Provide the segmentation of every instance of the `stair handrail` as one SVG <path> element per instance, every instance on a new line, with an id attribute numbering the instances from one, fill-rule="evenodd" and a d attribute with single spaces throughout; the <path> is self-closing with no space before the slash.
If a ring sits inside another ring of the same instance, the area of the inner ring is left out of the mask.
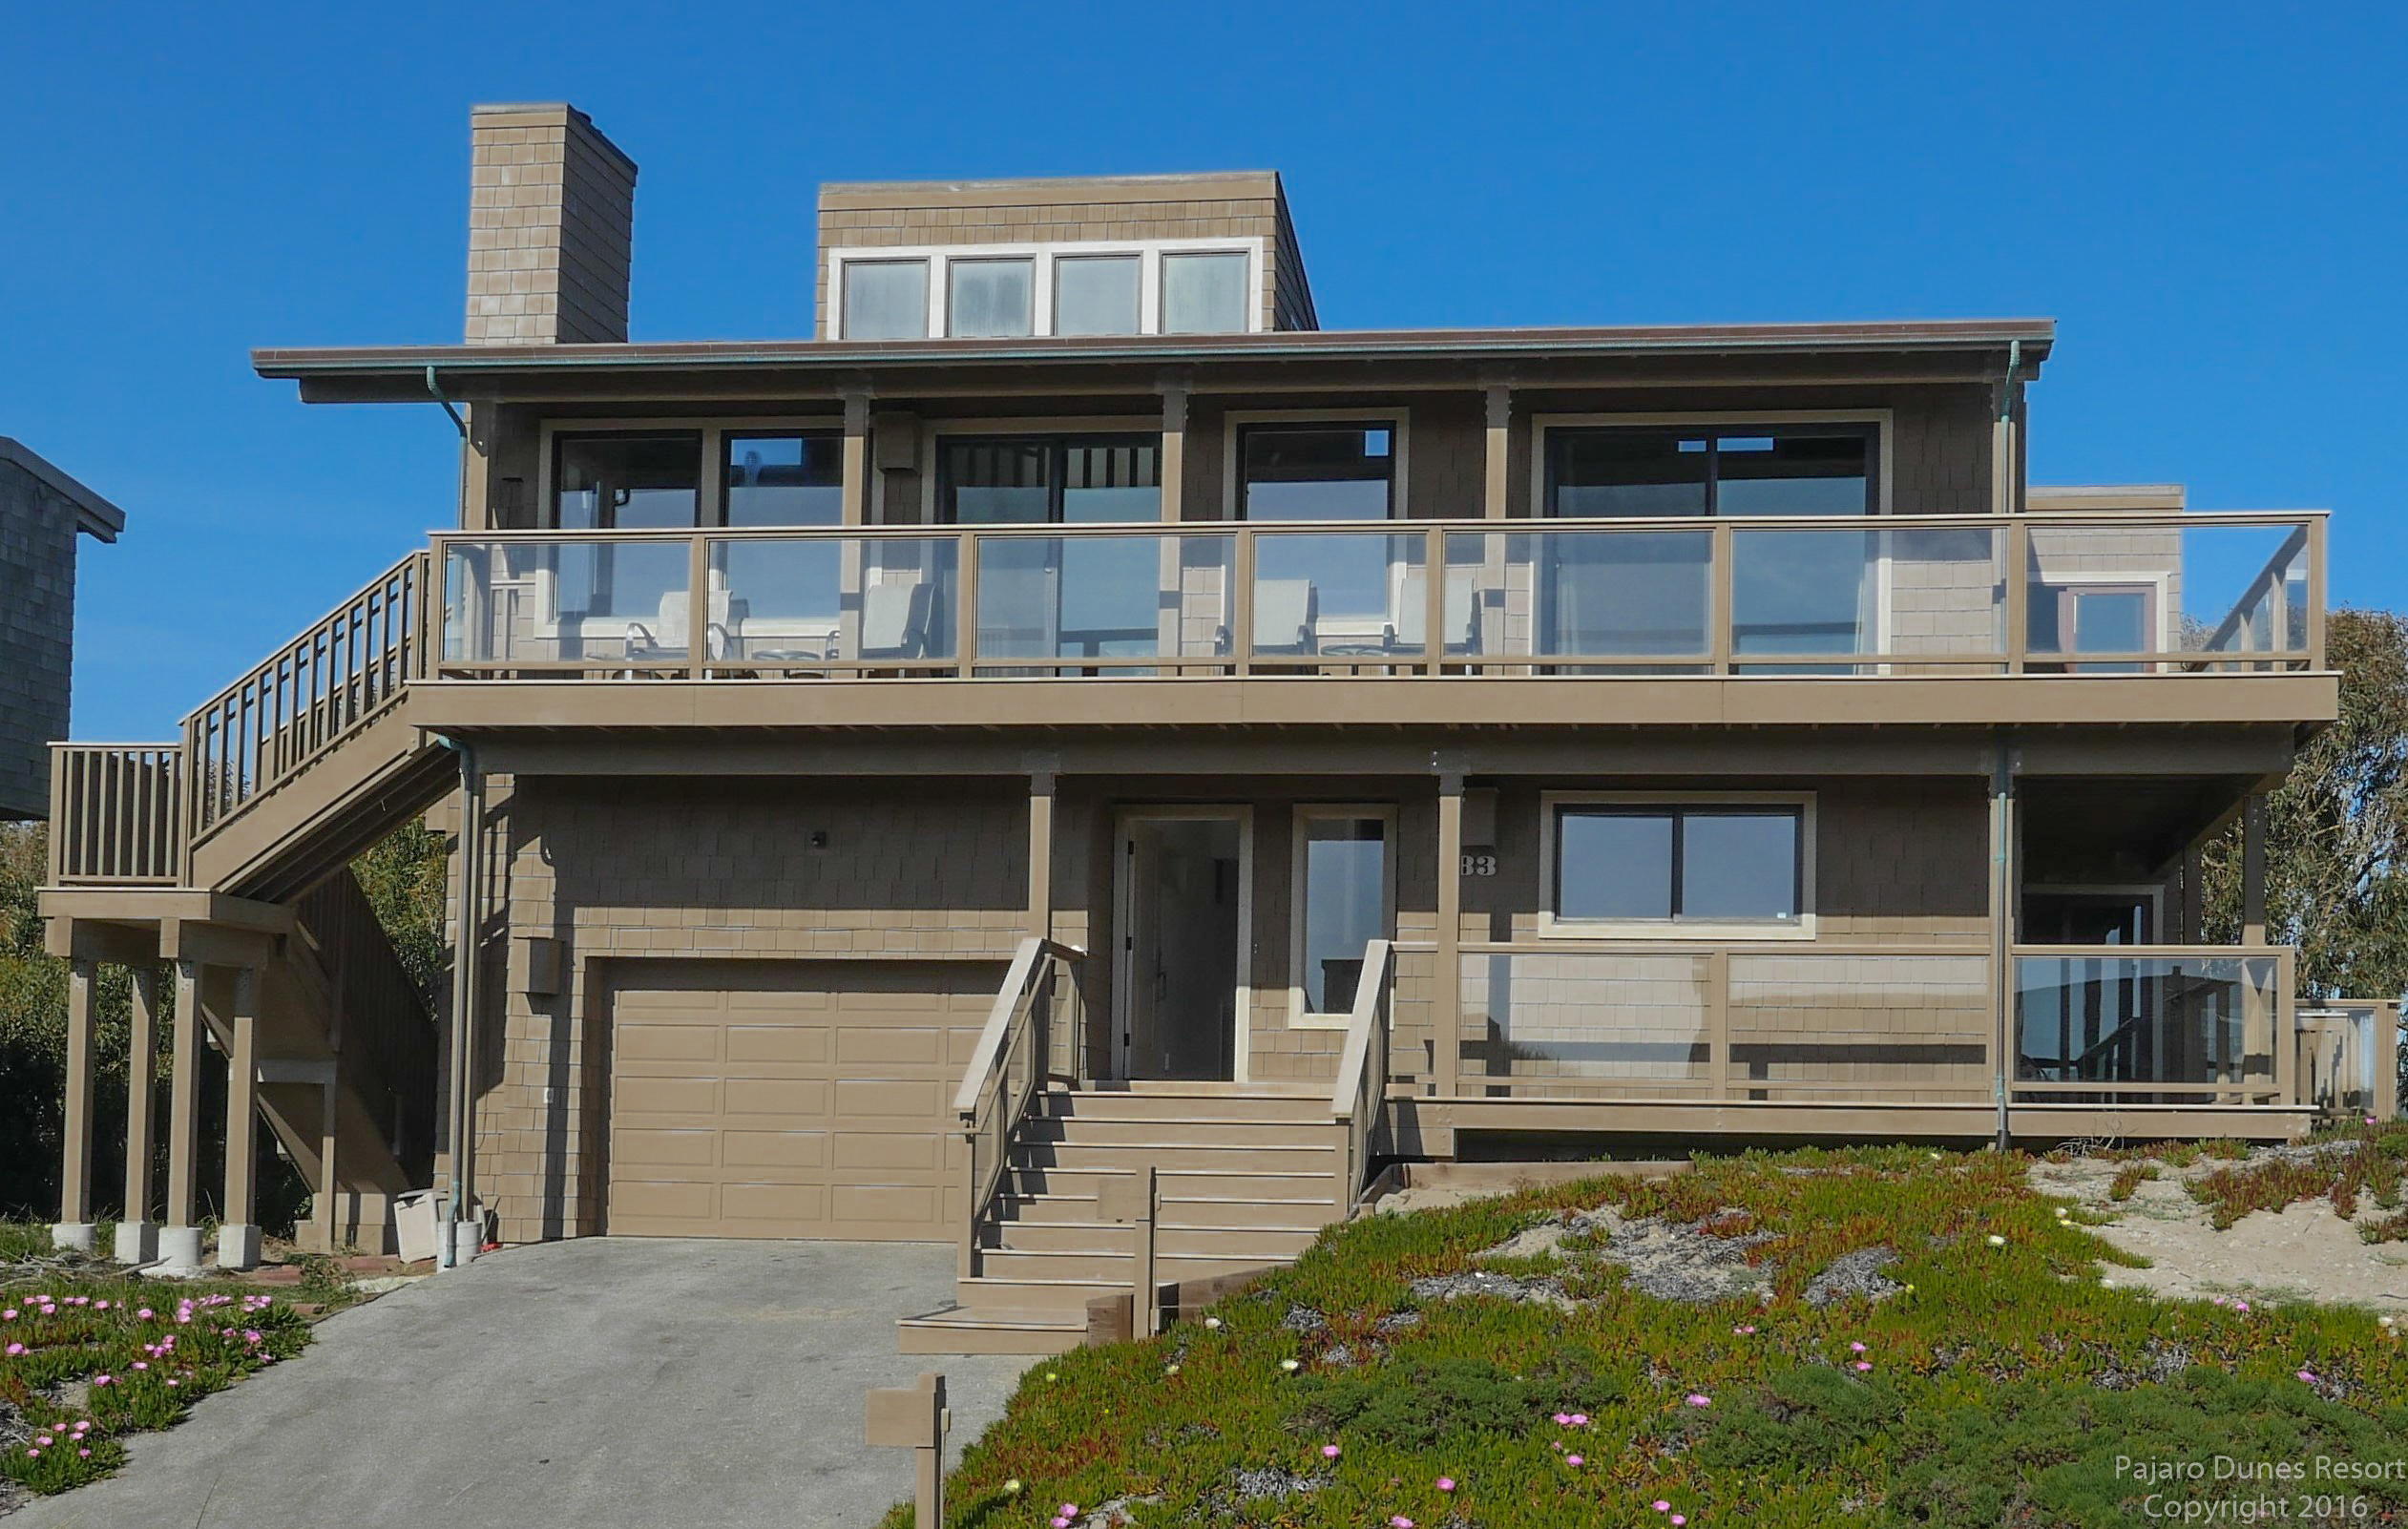
<path id="1" fill-rule="evenodd" d="M 1068 966 L 1084 954 L 1078 948 L 1032 935 L 1019 941 L 955 1095 L 954 1107 L 967 1149 L 969 1183 L 960 1250 L 962 1275 L 972 1275 L 980 1226 L 1007 1169 L 1011 1142 L 1048 1076 L 1053 1013 L 1057 995 L 1076 999 Z"/>
<path id="2" fill-rule="evenodd" d="M 1386 1088 L 1389 1072 L 1391 1001 L 1393 946 L 1391 940 L 1375 938 L 1367 943 L 1331 1097 L 1332 1119 L 1345 1134 L 1336 1204 L 1342 1211 L 1351 1210 L 1364 1187 L 1385 1121 Z"/>
<path id="3" fill-rule="evenodd" d="M 264 795 L 314 764 L 398 702 L 408 683 L 425 677 L 429 646 L 430 553 L 421 548 L 408 555 L 184 718 L 185 830 L 188 844 L 199 844 Z"/>
<path id="4" fill-rule="evenodd" d="M 183 744 L 179 742 L 124 744 L 53 742 L 49 746 L 51 803 L 47 885 L 178 885 L 182 871 Z"/>

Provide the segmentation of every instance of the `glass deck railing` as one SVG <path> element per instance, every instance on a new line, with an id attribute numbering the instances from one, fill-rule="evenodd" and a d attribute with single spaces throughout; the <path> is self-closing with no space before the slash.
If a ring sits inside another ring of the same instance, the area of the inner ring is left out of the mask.
<path id="1" fill-rule="evenodd" d="M 1798 519 L 1384 522 L 1376 525 L 979 526 L 848 530 L 451 534 L 436 537 L 445 574 L 441 665 L 446 675 L 803 677 L 1507 673 L 1517 675 L 1846 675 L 2237 673 L 2321 666 L 2322 516 L 2308 513 L 2041 515 Z"/>

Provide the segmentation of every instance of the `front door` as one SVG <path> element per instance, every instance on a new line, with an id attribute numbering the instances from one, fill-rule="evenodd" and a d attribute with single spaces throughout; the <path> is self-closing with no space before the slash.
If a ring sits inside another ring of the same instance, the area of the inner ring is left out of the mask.
<path id="1" fill-rule="evenodd" d="M 1116 995 L 1116 1058 L 1121 1078 L 1135 1079 L 1229 1080 L 1237 1079 L 1248 834 L 1242 811 L 1221 809 L 1133 814 L 1121 820 L 1118 859 L 1120 950 Z"/>

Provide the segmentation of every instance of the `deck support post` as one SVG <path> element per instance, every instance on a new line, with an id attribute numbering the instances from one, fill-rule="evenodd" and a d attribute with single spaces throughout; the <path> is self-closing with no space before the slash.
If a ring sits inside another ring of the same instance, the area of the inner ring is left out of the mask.
<path id="1" fill-rule="evenodd" d="M 164 1224 L 158 1232 L 158 1262 L 171 1271 L 195 1272 L 200 1268 L 201 1234 L 197 1222 L 196 1191 L 199 1152 L 199 1087 L 202 1055 L 201 983 L 203 969 L 199 961 L 178 959 L 172 1033 L 174 1049 Z"/>
<path id="2" fill-rule="evenodd" d="M 1432 1012 L 1434 1089 L 1439 1098 L 1453 1098 L 1460 1092 L 1461 1004 L 1462 986 L 1460 920 L 1461 903 L 1463 771 L 1442 768 L 1438 775 L 1437 903 Z"/>
<path id="3" fill-rule="evenodd" d="M 1485 438 L 1483 513 L 1485 518 L 1501 520 L 1508 516 L 1509 493 L 1511 388 L 1499 383 L 1484 387 L 1486 420 Z"/>
<path id="4" fill-rule="evenodd" d="M 264 974 L 257 968 L 238 968 L 234 974 L 227 1063 L 228 1079 L 223 1197 L 217 1260 L 220 1269 L 238 1270 L 257 1267 L 261 1249 L 261 1232 L 256 1214 L 256 1159 L 258 1114 L 258 1016 Z"/>
<path id="5" fill-rule="evenodd" d="M 1183 516 L 1184 450 L 1188 417 L 1188 389 L 1184 383 L 1166 382 L 1161 387 L 1162 413 L 1159 481 L 1160 519 L 1164 523 L 1178 523 Z"/>
<path id="6" fill-rule="evenodd" d="M 1040 940 L 1052 939 L 1054 807 L 1057 783 L 1056 771 L 1047 764 L 1037 761 L 1030 770 L 1027 933 Z"/>
<path id="7" fill-rule="evenodd" d="M 2268 798 L 2263 790 L 2252 789 L 2245 800 L 2242 817 L 2242 868 L 2240 944 L 2248 951 L 2262 951 L 2267 943 L 2266 845 L 2268 834 Z M 2292 1037 L 2275 1035 L 2276 1010 L 2286 1006 L 2251 978 L 2246 966 L 2243 976 L 2243 1016 L 2242 1079 L 2262 1075 L 2280 1083 L 2288 1080 L 2288 1070 L 2281 1065 L 2281 1051 L 2295 1044 Z M 2237 1098 L 2246 1104 L 2249 1096 L 2245 1091 Z"/>
<path id="8" fill-rule="evenodd" d="M 846 393 L 843 403 L 842 483 L 840 492 L 840 519 L 846 527 L 859 527 L 869 522 L 869 442 L 870 399 L 867 392 Z"/>
<path id="9" fill-rule="evenodd" d="M 473 1204 L 474 1008 L 477 989 L 485 782 L 472 750 L 460 744 L 460 818 L 455 843 L 457 869 L 450 1027 L 449 1191 L 447 1223 L 438 1236 L 438 1264 L 445 1268 L 462 1267 L 473 1258 L 481 1242 L 481 1226 L 471 1215 Z"/>
<path id="10" fill-rule="evenodd" d="M 54 1248 L 88 1253 L 94 1250 L 95 1228 L 91 1217 L 91 1180 L 93 1158 L 94 1046 L 97 982 L 96 962 L 79 958 L 71 963 L 68 991 L 60 1216 L 51 1232 Z"/>
<path id="11" fill-rule="evenodd" d="M 133 974 L 129 1024 L 127 1104 L 123 1211 L 115 1229 L 114 1256 L 120 1263 L 138 1266 L 153 1261 L 157 1255 L 158 1225 L 151 1217 L 154 1143 L 153 1105 L 156 1064 L 159 974 L 153 967 L 137 967 Z"/>
<path id="12" fill-rule="evenodd" d="M 1991 764 L 1989 831 L 1990 868 L 1989 913 L 1994 1016 L 1994 1085 L 1996 1104 L 1996 1146 L 2006 1151 L 2011 1142 L 2011 1097 L 2016 1076 L 2018 987 L 2013 953 L 2016 930 L 2018 892 L 2015 848 L 2017 841 L 2016 750 L 2003 735 L 1993 744 Z"/>

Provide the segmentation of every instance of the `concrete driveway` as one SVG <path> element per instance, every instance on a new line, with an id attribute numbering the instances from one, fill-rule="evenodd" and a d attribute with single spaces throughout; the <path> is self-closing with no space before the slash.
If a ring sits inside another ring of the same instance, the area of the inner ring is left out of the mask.
<path id="1" fill-rule="evenodd" d="M 132 1439 L 130 1464 L 117 1477 L 30 1505 L 7 1520 L 7 1529 L 146 1524 L 424 1529 L 430 1525 L 626 1529 L 869 1525 L 911 1490 L 911 1452 L 864 1447 L 863 1393 L 934 1370 L 948 1375 L 956 1452 L 996 1417 L 1027 1358 L 899 1355 L 893 1320 L 950 1301 L 956 1255 L 951 1246 L 592 1239 L 511 1249 L 396 1291 L 323 1322 L 307 1353 L 199 1403 L 178 1428 Z"/>

